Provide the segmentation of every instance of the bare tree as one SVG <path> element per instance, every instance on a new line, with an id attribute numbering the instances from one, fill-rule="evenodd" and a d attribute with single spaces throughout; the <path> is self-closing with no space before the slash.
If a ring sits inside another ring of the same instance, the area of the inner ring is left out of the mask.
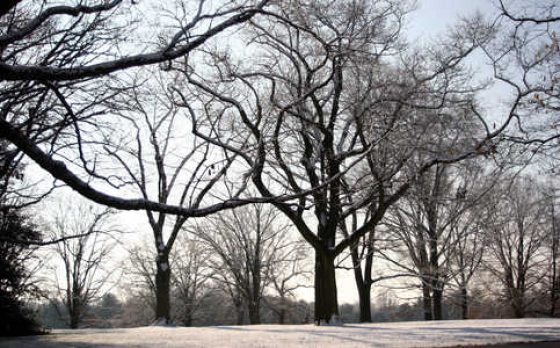
<path id="1" fill-rule="evenodd" d="M 105 264 L 108 260 L 109 255 L 114 246 L 114 228 L 108 224 L 112 213 L 109 209 L 100 210 L 91 205 L 81 204 L 71 206 L 68 204 L 57 213 L 52 229 L 53 239 L 71 235 L 79 235 L 80 237 L 64 240 L 54 246 L 57 257 L 56 261 L 61 263 L 61 267 L 53 266 L 55 274 L 57 296 L 61 301 L 68 316 L 68 323 L 71 329 L 78 328 L 87 311 L 87 307 L 102 294 L 107 285 L 108 278 L 112 273 Z"/>
<path id="2" fill-rule="evenodd" d="M 312 275 L 309 256 L 309 249 L 307 245 L 298 240 L 290 243 L 285 247 L 278 251 L 274 258 L 273 266 L 269 270 L 269 284 L 268 288 L 272 291 L 271 295 L 276 297 L 274 302 L 268 301 L 268 297 L 264 299 L 268 307 L 277 315 L 279 324 L 284 324 L 287 319 L 290 301 L 296 301 L 296 291 L 301 288 L 307 287 Z"/>
<path id="3" fill-rule="evenodd" d="M 520 149 L 532 157 L 536 153 L 540 153 L 554 160 L 553 170 L 557 169 L 557 140 L 560 136 L 557 130 L 559 120 L 560 92 L 558 81 L 560 62 L 560 48 L 557 34 L 560 28 L 560 11 L 555 1 L 539 1 L 495 0 L 500 13 L 495 21 L 496 34 L 495 39 L 482 46 L 493 67 L 493 74 L 497 84 L 504 90 L 503 95 L 508 97 L 505 105 L 500 105 L 501 110 L 506 110 L 505 115 L 511 121 L 503 135 L 504 139 L 525 146 Z"/>
<path id="4" fill-rule="evenodd" d="M 545 208 L 539 190 L 535 190 L 536 182 L 527 178 L 519 177 L 509 188 L 506 184 L 498 199 L 493 201 L 494 207 L 491 213 L 493 223 L 487 224 L 487 232 L 490 250 L 485 261 L 485 267 L 502 283 L 503 297 L 510 306 L 515 317 L 520 318 L 524 317 L 528 309 L 535 299 L 531 294 L 546 275 L 545 259 L 542 248 L 544 239 Z"/>
<path id="5" fill-rule="evenodd" d="M 190 237 L 185 234 L 181 234 L 178 239 L 177 246 L 171 256 L 171 268 L 173 269 L 172 286 L 172 292 L 174 295 L 176 313 L 175 316 L 184 326 L 191 326 L 196 319 L 197 314 L 201 307 L 203 301 L 210 291 L 211 287 L 211 282 L 214 271 L 210 266 L 210 261 L 212 258 L 211 250 L 200 240 Z"/>
<path id="6" fill-rule="evenodd" d="M 254 31 L 247 42 L 259 56 L 237 59 L 223 50 L 209 50 L 206 57 L 215 65 L 212 74 L 198 75 L 190 69 L 177 66 L 188 76 L 190 84 L 198 89 L 200 103 L 207 109 L 227 116 L 216 130 L 216 135 L 205 139 L 238 154 L 252 170 L 253 183 L 264 197 L 275 197 L 280 192 L 303 196 L 295 203 L 276 200 L 272 203 L 287 216 L 316 253 L 315 286 L 315 316 L 318 323 L 330 322 L 338 313 L 335 273 L 335 259 L 341 252 L 354 245 L 380 221 L 389 206 L 399 199 L 419 176 L 438 163 L 446 163 L 494 151 L 491 140 L 498 133 L 491 133 L 479 140 L 453 129 L 444 135 L 437 152 L 422 131 L 439 124 L 443 133 L 449 120 L 470 119 L 473 114 L 472 89 L 468 87 L 468 76 L 461 71 L 460 63 L 487 34 L 484 26 L 471 21 L 463 26 L 468 35 L 459 29 L 446 47 L 427 55 L 407 57 L 401 66 L 391 66 L 387 57 L 398 54 L 402 47 L 398 39 L 403 16 L 408 8 L 389 1 L 370 3 L 338 2 L 334 7 L 332 3 L 299 1 L 294 12 L 295 3 L 269 10 L 269 17 L 252 21 Z M 375 201 L 371 215 L 347 238 L 337 239 L 338 226 L 355 211 L 368 208 Z M 249 134 L 250 143 L 235 144 L 223 130 L 233 128 L 239 133 Z M 387 155 L 366 164 L 367 175 L 357 173 L 358 163 L 366 163 L 367 156 L 377 150 Z M 345 196 L 344 184 L 353 189 L 354 199 Z M 200 107 L 185 102 L 193 115 Z M 374 178 L 367 186 L 365 178 Z"/>
<path id="7" fill-rule="evenodd" d="M 283 295 L 287 297 L 289 290 L 287 286 L 291 271 L 300 271 L 289 268 L 293 261 L 298 261 L 301 256 L 296 256 L 298 251 L 297 243 L 286 231 L 287 227 L 285 222 L 281 222 L 278 216 L 279 212 L 271 206 L 265 205 L 252 205 L 220 213 L 207 219 L 208 221 L 197 226 L 195 233 L 210 246 L 216 258 L 215 264 L 216 280 L 224 284 L 230 294 L 238 311 L 238 324 L 242 324 L 243 308 L 247 308 L 250 324 L 260 324 L 261 320 L 260 315 L 265 288 L 274 282 Z"/>
<path id="8" fill-rule="evenodd" d="M 97 140 L 94 135 L 104 125 L 110 124 L 111 120 L 105 117 L 106 105 L 126 87 L 121 86 L 117 75 L 124 70 L 161 64 L 186 56 L 205 45 L 208 41 L 231 28 L 246 22 L 266 6 L 268 2 L 234 1 L 217 8 L 205 1 L 194 3 L 174 3 L 159 12 L 160 18 L 173 16 L 174 31 L 163 30 L 146 43 L 146 36 L 137 31 L 151 19 L 137 12 L 138 4 L 121 0 L 103 1 L 88 0 L 75 5 L 61 5 L 53 1 L 28 1 L 4 1 L 0 14 L 0 51 L 1 97 L 0 138 L 8 142 L 10 150 L 19 155 L 25 154 L 58 180 L 62 181 L 85 197 L 98 203 L 120 209 L 164 212 L 190 216 L 207 214 L 220 209 L 241 204 L 238 199 L 197 209 L 174 206 L 143 198 L 129 199 L 125 193 L 110 194 L 105 192 L 102 185 L 115 186 L 109 178 L 96 174 L 99 164 L 93 152 L 88 151 L 88 145 Z M 137 20 L 143 24 L 135 26 Z"/>
<path id="9" fill-rule="evenodd" d="M 177 79 L 172 80 L 163 73 L 156 72 L 142 85 L 130 90 L 130 95 L 124 99 L 129 103 L 118 112 L 124 123 L 120 128 L 115 127 L 107 140 L 99 141 L 106 154 L 107 162 L 119 164 L 111 166 L 108 176 L 115 182 L 134 188 L 144 200 L 157 202 L 165 207 L 173 202 L 175 206 L 197 210 L 207 201 L 227 201 L 230 197 L 220 194 L 221 181 L 225 179 L 229 167 L 234 163 L 235 157 L 195 136 L 189 137 L 188 130 L 190 120 L 181 113 L 173 99 L 171 84 L 176 87 L 180 83 Z M 172 271 L 169 260 L 174 244 L 189 216 L 185 215 L 174 215 L 167 212 L 158 212 L 147 209 L 145 211 L 153 236 L 153 246 L 157 256 L 156 261 L 155 286 L 156 306 L 155 321 L 164 324 L 169 323 L 171 317 L 170 298 Z M 238 197 L 244 186 L 242 185 L 234 195 Z M 115 137 L 123 139 L 115 142 Z"/>
<path id="10" fill-rule="evenodd" d="M 200 307 L 210 290 L 213 271 L 209 264 L 211 257 L 210 250 L 199 240 L 183 232 L 177 236 L 177 246 L 169 254 L 169 264 L 172 271 L 170 281 L 170 319 L 186 326 L 191 326 L 195 320 Z M 157 286 L 155 281 L 157 272 L 157 251 L 148 244 L 140 244 L 128 249 L 129 256 L 124 266 L 127 275 L 126 282 L 131 291 L 129 295 L 134 301 L 139 302 L 150 308 L 152 324 L 156 312 L 157 304 Z"/>
<path id="11" fill-rule="evenodd" d="M 560 232 L 558 224 L 558 214 L 556 206 L 557 190 L 553 183 L 548 183 L 542 187 L 546 190 L 543 193 L 544 203 L 546 206 L 544 229 L 546 234 L 545 239 L 548 246 L 545 247 L 548 265 L 548 271 L 545 280 L 545 291 L 549 294 L 548 309 L 548 314 L 552 317 L 557 316 L 557 309 L 560 298 L 560 271 L 559 267 L 560 247 Z"/>
<path id="12" fill-rule="evenodd" d="M 460 287 L 466 297 L 466 286 L 480 262 L 481 252 L 479 230 L 480 219 L 477 213 L 484 202 L 484 198 L 500 176 L 481 165 L 466 162 L 456 165 L 437 165 L 429 173 L 419 180 L 404 198 L 395 205 L 386 219 L 390 232 L 398 243 L 404 248 L 405 260 L 401 260 L 402 254 L 382 253 L 394 265 L 403 267 L 405 272 L 417 275 L 421 285 L 425 320 L 441 320 L 445 287 L 451 279 L 459 280 Z"/>
<path id="13" fill-rule="evenodd" d="M 452 269 L 453 279 L 460 292 L 460 299 L 461 315 L 462 319 L 469 319 L 469 306 L 470 298 L 469 287 L 471 282 L 481 267 L 483 259 L 486 242 L 485 234 L 483 232 L 483 224 L 485 224 L 485 205 L 479 203 L 479 206 L 469 211 L 460 218 L 460 222 L 452 226 L 453 242 L 452 247 L 448 249 L 447 253 L 452 265 Z"/>

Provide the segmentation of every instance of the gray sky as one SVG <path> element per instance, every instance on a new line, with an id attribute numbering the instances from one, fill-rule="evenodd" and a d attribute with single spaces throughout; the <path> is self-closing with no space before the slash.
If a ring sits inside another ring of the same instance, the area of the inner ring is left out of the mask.
<path id="1" fill-rule="evenodd" d="M 419 0 L 417 10 L 410 14 L 409 19 L 409 34 L 412 39 L 427 38 L 445 32 L 445 29 L 452 25 L 460 16 L 467 16 L 479 11 L 483 14 L 492 17 L 496 9 L 495 1 L 491 0 Z"/>

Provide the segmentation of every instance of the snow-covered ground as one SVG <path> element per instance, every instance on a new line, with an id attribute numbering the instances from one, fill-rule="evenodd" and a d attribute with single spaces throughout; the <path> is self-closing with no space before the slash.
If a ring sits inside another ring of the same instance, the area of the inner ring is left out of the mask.
<path id="1" fill-rule="evenodd" d="M 337 327 L 319 327 L 311 325 L 284 325 L 230 326 L 195 328 L 173 327 L 146 327 L 127 329 L 101 329 L 55 330 L 51 335 L 8 339 L 0 337 L 0 347 L 26 348 L 31 347 L 76 347 L 80 348 L 89 347 L 244 347 L 376 347 L 390 348 L 415 347 L 443 347 L 477 345 L 511 342 L 548 341 L 560 341 L 560 319 L 521 319 L 519 320 L 479 320 L 428 322 L 411 322 L 368 324 L 349 324 Z"/>

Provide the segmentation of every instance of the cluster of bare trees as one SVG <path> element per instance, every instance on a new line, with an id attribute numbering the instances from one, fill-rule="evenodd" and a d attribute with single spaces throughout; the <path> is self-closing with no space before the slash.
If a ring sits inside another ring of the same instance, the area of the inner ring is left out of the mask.
<path id="1" fill-rule="evenodd" d="M 420 288 L 425 320 L 442 320 L 444 302 L 449 306 L 460 305 L 463 318 L 469 318 L 469 301 L 482 302 L 469 294 L 469 289 L 482 289 L 486 297 L 484 301 L 494 300 L 509 309 L 502 314 L 521 318 L 528 314 L 555 315 L 558 290 L 554 285 L 558 270 L 554 239 L 557 234 L 555 223 L 558 217 L 554 212 L 554 203 L 546 192 L 554 188 L 548 184 L 522 176 L 517 177 L 504 173 L 495 174 L 484 179 L 461 181 L 461 174 L 452 172 L 454 168 L 447 168 L 425 177 L 433 184 L 425 183 L 417 189 L 430 191 L 418 196 L 415 187 L 403 199 L 396 203 L 382 224 L 383 231 L 374 253 L 385 262 L 389 262 L 391 273 L 400 277 L 414 279 L 410 287 Z M 463 185 L 469 182 L 475 184 L 467 187 Z M 453 298 L 461 300 L 453 304 Z"/>
<path id="2" fill-rule="evenodd" d="M 169 313 L 184 325 L 190 326 L 199 314 L 201 302 L 214 293 L 224 294 L 229 299 L 235 310 L 236 324 L 241 325 L 248 321 L 251 324 L 260 324 L 261 307 L 265 305 L 277 314 L 278 322 L 283 323 L 286 317 L 286 302 L 296 300 L 296 290 L 304 285 L 309 272 L 305 245 L 288 232 L 289 226 L 285 223 L 281 223 L 278 212 L 265 205 L 251 205 L 216 214 L 196 224 L 186 226 L 177 240 L 177 248 L 171 253 L 169 266 L 173 276 L 170 280 L 170 302 L 174 302 L 176 308 Z M 156 271 L 153 266 L 154 253 L 142 247 L 136 247 L 130 251 L 128 270 L 130 281 L 137 292 L 134 296 L 143 296 L 146 303 L 156 310 L 158 289 L 154 281 Z M 267 298 L 278 299 L 273 303 L 266 303 Z"/>
<path id="3" fill-rule="evenodd" d="M 524 218 L 530 207 L 516 206 L 520 192 L 494 193 L 492 188 L 504 185 L 487 163 L 494 161 L 501 172 L 505 163 L 545 154 L 555 168 L 553 149 L 558 142 L 559 47 L 555 29 L 559 22 L 554 3 L 518 8 L 516 1 L 496 3 L 500 13 L 491 18 L 476 17 L 459 21 L 444 38 L 428 47 L 417 48 L 407 43 L 403 30 L 412 1 L 306 1 L 235 0 L 219 4 L 207 1 L 141 2 L 114 0 L 76 0 L 64 5 L 52 1 L 14 0 L 0 6 L 0 139 L 11 159 L 28 159 L 87 199 L 118 210 L 138 210 L 145 214 L 153 236 L 151 252 L 135 252 L 135 262 L 153 294 L 155 319 L 162 324 L 171 320 L 170 300 L 173 290 L 184 300 L 182 322 L 190 323 L 203 285 L 209 278 L 223 285 L 242 316 L 246 308 L 251 323 L 258 323 L 265 288 L 274 289 L 282 299 L 290 294 L 301 270 L 301 246 L 282 227 L 288 222 L 314 251 L 315 321 L 319 324 L 338 321 L 336 261 L 348 252 L 359 289 L 362 321 L 370 320 L 370 292 L 374 282 L 394 275 L 375 276 L 374 257 L 377 253 L 400 269 L 396 275 L 419 277 L 427 318 L 440 319 L 444 288 L 453 282 L 463 293 L 465 314 L 468 306 L 468 285 L 481 263 L 500 278 L 518 316 L 527 303 L 522 294 L 546 276 L 530 273 L 535 257 L 547 243 L 525 231 L 541 224 L 539 210 Z M 54 236 L 65 264 L 79 274 L 66 282 L 66 302 L 70 313 L 88 300 L 79 282 L 88 280 L 89 268 L 82 269 L 84 243 L 98 234 L 79 230 L 71 236 Z M 489 114 L 479 96 L 487 86 L 476 81 L 467 61 L 479 52 L 493 68 L 493 79 L 507 87 L 507 100 Z M 553 274 L 549 276 L 553 290 L 558 288 L 556 264 L 558 237 L 552 236 Z M 519 214 L 519 222 L 491 216 L 491 212 Z M 142 30 L 144 24 L 160 30 L 151 36 Z M 504 252 L 503 246 L 518 245 L 518 252 Z M 492 253 L 483 254 L 482 245 L 491 245 Z M 557 302 L 557 292 L 551 291 L 551 302 Z M 199 258 L 196 253 L 204 251 L 210 256 Z"/>

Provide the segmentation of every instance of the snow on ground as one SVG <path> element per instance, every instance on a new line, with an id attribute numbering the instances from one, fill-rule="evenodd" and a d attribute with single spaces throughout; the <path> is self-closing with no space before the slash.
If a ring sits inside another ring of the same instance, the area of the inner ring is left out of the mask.
<path id="1" fill-rule="evenodd" d="M 195 328 L 175 327 L 146 327 L 126 329 L 100 329 L 54 330 L 51 335 L 15 338 L 0 338 L 0 348 L 8 347 L 21 348 L 36 347 L 40 348 L 71 347 L 83 348 L 90 347 L 238 347 L 246 348 L 253 347 L 380 347 L 384 348 L 421 347 L 448 347 L 462 345 L 479 345 L 512 342 L 551 341 L 560 341 L 560 319 L 520 319 L 516 320 L 482 320 L 361 324 L 348 324 L 336 327 L 305 325 L 283 325 L 228 326 Z"/>

